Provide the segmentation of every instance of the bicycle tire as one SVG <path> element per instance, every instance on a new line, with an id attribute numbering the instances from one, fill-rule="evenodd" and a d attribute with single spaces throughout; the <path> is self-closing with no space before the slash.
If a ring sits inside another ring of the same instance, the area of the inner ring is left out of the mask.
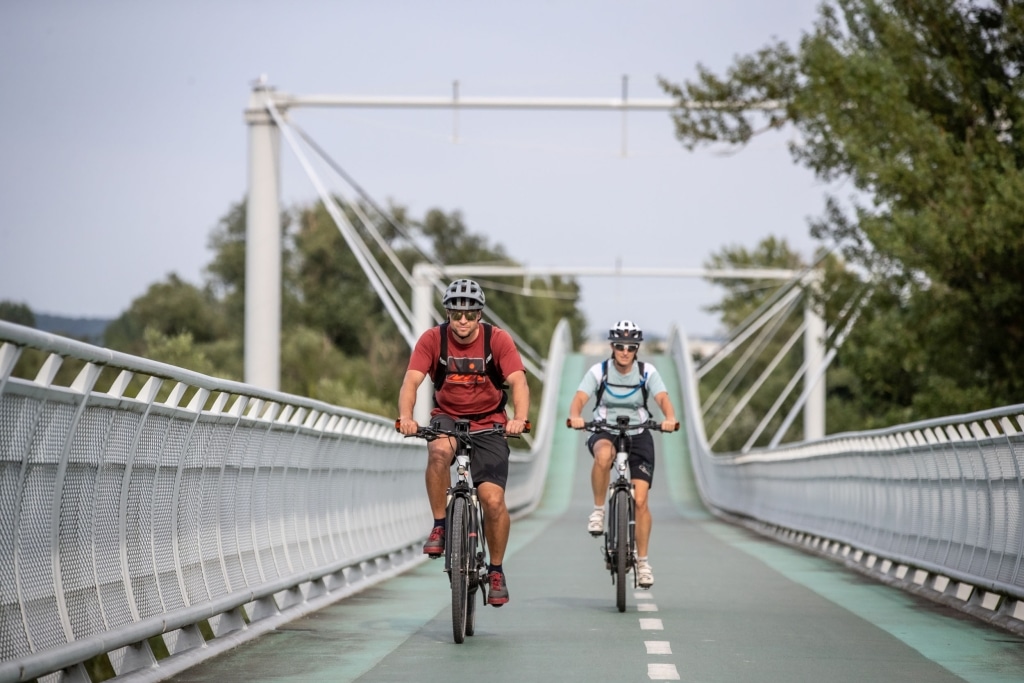
<path id="1" fill-rule="evenodd" d="M 454 641 L 458 644 L 463 643 L 466 635 L 471 560 L 469 549 L 469 512 L 467 499 L 462 496 L 457 496 L 452 499 L 451 528 L 451 560 L 452 624 Z"/>
<path id="2" fill-rule="evenodd" d="M 476 520 L 474 539 L 470 549 L 472 554 L 469 595 L 467 603 L 466 636 L 471 636 L 475 634 L 476 603 L 478 594 L 482 602 L 486 603 L 486 546 L 483 527 L 484 521 L 479 507 L 474 507 L 474 516 Z"/>
<path id="3" fill-rule="evenodd" d="M 619 612 L 624 612 L 626 607 L 626 571 L 628 564 L 628 556 L 630 552 L 628 529 L 628 492 L 624 490 L 617 490 L 614 496 L 615 502 L 614 506 L 615 512 L 614 522 L 616 531 L 615 553 L 616 557 L 615 567 L 616 585 L 616 604 Z"/>

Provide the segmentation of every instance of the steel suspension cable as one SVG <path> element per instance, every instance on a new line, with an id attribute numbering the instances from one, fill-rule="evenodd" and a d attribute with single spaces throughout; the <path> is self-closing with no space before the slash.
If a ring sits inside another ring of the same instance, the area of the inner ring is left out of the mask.
<path id="1" fill-rule="evenodd" d="M 379 265 L 371 258 L 367 258 L 365 245 L 347 218 L 327 191 L 320 179 L 292 135 L 291 130 L 285 123 L 273 103 L 268 101 L 267 110 L 278 126 L 292 150 L 296 155 L 325 206 L 377 294 L 388 311 L 403 337 L 411 349 L 415 344 L 416 339 L 411 328 L 411 314 L 405 315 L 397 307 L 390 281 L 385 286 L 384 279 L 378 275 Z M 404 305 L 399 296 L 396 300 Z"/>
<path id="2" fill-rule="evenodd" d="M 796 414 L 804 405 L 817 382 L 822 381 L 825 372 L 844 342 L 867 302 L 874 294 L 874 286 L 871 286 L 868 290 L 859 300 L 855 308 L 850 314 L 845 326 L 836 335 L 833 344 L 820 367 L 812 378 L 807 382 L 796 402 L 769 444 L 769 448 L 776 447 L 795 418 Z"/>
<path id="3" fill-rule="evenodd" d="M 288 123 L 320 157 L 323 161 L 354 189 L 367 203 L 412 245 L 425 261 L 443 270 L 444 266 L 437 260 L 422 250 L 416 243 L 410 231 L 402 224 L 396 221 L 376 203 L 364 189 L 349 174 L 303 131 L 296 124 Z M 500 327 L 505 330 L 512 336 L 524 357 L 524 363 L 531 372 L 540 379 L 544 378 L 543 366 L 545 362 L 542 356 L 491 309 L 487 307 L 488 316 Z M 384 250 L 392 256 L 392 261 L 409 284 L 413 286 L 411 276 L 390 249 L 383 246 L 384 239 L 374 230 L 375 237 Z M 445 318 L 433 309 L 431 315 L 435 322 L 440 322 Z M 435 289 L 442 295 L 446 288 L 443 283 L 435 283 Z M 365 223 L 369 220 L 361 216 Z"/>
<path id="4" fill-rule="evenodd" d="M 789 317 L 801 297 L 789 298 L 789 304 L 778 312 L 773 318 L 762 323 L 761 332 L 755 340 L 745 350 L 741 357 L 725 376 L 702 407 L 706 422 L 716 414 L 717 410 L 712 412 L 711 408 L 715 406 L 718 399 L 725 391 L 735 388 L 736 384 L 746 376 L 746 371 L 752 363 L 752 358 L 758 357 L 767 345 L 775 336 L 783 324 Z"/>
<path id="5" fill-rule="evenodd" d="M 767 427 L 770 422 L 776 415 L 797 384 L 807 373 L 809 363 L 805 357 L 798 369 L 779 395 L 771 407 L 766 413 L 744 445 L 740 452 L 748 452 L 753 445 Z M 838 323 L 847 316 L 857 296 L 852 296 L 846 303 L 837 316 L 837 323 L 829 327 L 826 331 L 826 338 L 832 335 L 838 327 Z M 823 363 L 822 373 L 827 367 L 827 363 Z"/>

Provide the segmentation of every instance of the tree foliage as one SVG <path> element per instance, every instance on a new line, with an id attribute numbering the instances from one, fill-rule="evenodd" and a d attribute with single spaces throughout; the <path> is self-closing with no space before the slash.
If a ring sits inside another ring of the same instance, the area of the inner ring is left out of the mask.
<path id="1" fill-rule="evenodd" d="M 680 107 L 673 113 L 678 139 L 688 148 L 717 142 L 743 146 L 760 132 L 792 125 L 800 136 L 790 147 L 793 158 L 826 181 L 843 180 L 853 191 L 849 198 L 828 197 L 825 213 L 812 224 L 812 235 L 838 247 L 848 263 L 874 284 L 874 295 L 840 354 L 840 365 L 854 376 L 861 413 L 882 424 L 1019 402 L 1024 388 L 1024 78 L 1024 5 L 1011 1 L 903 0 L 833 0 L 822 5 L 817 23 L 794 48 L 778 41 L 749 56 L 740 57 L 721 78 L 698 64 L 698 79 L 678 86 L 662 79 L 665 90 L 682 101 L 708 103 L 708 107 Z"/>
<path id="2" fill-rule="evenodd" d="M 147 349 L 145 330 L 149 329 L 166 338 L 188 335 L 194 342 L 201 344 L 223 337 L 227 331 L 220 314 L 220 304 L 213 296 L 209 289 L 203 289 L 184 281 L 172 272 L 164 281 L 152 284 L 145 294 L 133 300 L 128 310 L 112 322 L 105 332 L 106 343 L 113 348 L 137 354 Z"/>
<path id="3" fill-rule="evenodd" d="M 3 299 L 0 303 L 0 320 L 3 320 L 25 326 L 31 327 L 35 326 L 35 316 L 32 309 L 26 304 Z"/>

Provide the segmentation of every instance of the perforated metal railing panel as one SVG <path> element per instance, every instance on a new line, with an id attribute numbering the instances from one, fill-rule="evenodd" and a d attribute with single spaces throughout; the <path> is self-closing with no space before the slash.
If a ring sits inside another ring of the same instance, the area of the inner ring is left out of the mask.
<path id="1" fill-rule="evenodd" d="M 791 444 L 741 454 L 713 453 L 707 445 L 699 412 L 698 393 L 685 338 L 676 334 L 670 348 L 679 370 L 692 462 L 703 498 L 712 508 L 798 532 L 819 536 L 1003 594 L 1024 599 L 1024 569 L 1021 562 L 1024 545 L 1024 483 L 1021 473 L 1024 462 L 1024 404 L 867 432 L 834 435 L 817 441 Z"/>

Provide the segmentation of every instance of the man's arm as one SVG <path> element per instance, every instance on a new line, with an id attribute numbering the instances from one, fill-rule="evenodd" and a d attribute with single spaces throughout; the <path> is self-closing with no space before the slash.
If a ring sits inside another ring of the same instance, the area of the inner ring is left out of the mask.
<path id="1" fill-rule="evenodd" d="M 399 428 L 402 434 L 409 435 L 415 433 L 419 427 L 413 418 L 413 414 L 418 388 L 426 376 L 425 373 L 416 370 L 410 369 L 405 374 L 399 395 L 398 406 L 400 423 Z"/>
<path id="2" fill-rule="evenodd" d="M 525 372 L 520 370 L 512 373 L 506 378 L 511 390 L 513 410 L 513 417 L 506 425 L 505 429 L 508 434 L 515 435 L 521 434 L 525 428 L 529 415 L 529 388 Z"/>

